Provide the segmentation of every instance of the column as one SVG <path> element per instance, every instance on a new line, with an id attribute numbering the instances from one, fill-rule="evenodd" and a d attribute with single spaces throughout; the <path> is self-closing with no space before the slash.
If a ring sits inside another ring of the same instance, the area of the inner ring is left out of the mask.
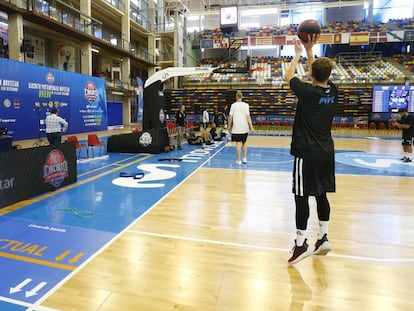
<path id="1" fill-rule="evenodd" d="M 82 74 L 91 75 L 92 75 L 92 44 L 89 42 L 84 42 L 81 44 L 80 51 L 80 69 Z M 84 0 L 80 1 L 80 11 L 87 16 L 91 16 L 91 0 Z M 85 27 L 85 31 L 87 34 L 91 34 L 92 30 L 91 25 L 91 20 L 86 20 L 86 22 L 89 23 L 89 27 Z M 85 16 L 82 18 L 86 18 Z"/>
<path id="2" fill-rule="evenodd" d="M 125 7 L 125 11 L 121 21 L 122 48 L 127 51 L 130 51 L 130 7 L 130 0 L 124 1 Z M 131 83 L 130 78 L 131 62 L 129 56 L 121 61 L 121 82 L 129 84 Z M 124 113 L 123 118 L 123 125 L 131 125 L 131 109 L 130 98 L 124 95 L 123 100 L 123 109 Z"/>
<path id="3" fill-rule="evenodd" d="M 24 53 L 21 53 L 20 50 L 24 36 L 23 29 L 23 17 L 19 14 L 9 14 L 8 36 L 9 54 L 9 59 L 17 61 L 24 62 Z"/>

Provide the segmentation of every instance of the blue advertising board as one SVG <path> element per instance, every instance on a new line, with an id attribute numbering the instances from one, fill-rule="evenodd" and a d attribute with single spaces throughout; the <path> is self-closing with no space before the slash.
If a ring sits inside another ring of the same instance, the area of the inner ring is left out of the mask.
<path id="1" fill-rule="evenodd" d="M 44 119 L 52 108 L 58 108 L 60 116 L 69 122 L 68 134 L 107 130 L 107 108 L 105 86 L 105 80 L 101 78 L 19 62 L 0 58 L 0 127 L 7 127 L 14 140 L 37 138 L 45 130 Z"/>

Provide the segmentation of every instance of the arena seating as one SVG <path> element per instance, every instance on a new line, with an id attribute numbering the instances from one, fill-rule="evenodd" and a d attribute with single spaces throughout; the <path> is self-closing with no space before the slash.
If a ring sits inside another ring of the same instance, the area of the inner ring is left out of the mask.
<path id="1" fill-rule="evenodd" d="M 414 56 L 411 54 L 398 54 L 394 56 L 394 60 L 403 66 L 404 66 L 405 69 L 411 72 L 414 72 Z"/>
<path id="2" fill-rule="evenodd" d="M 401 30 L 414 29 L 414 18 L 407 18 L 405 19 L 393 19 L 386 23 L 382 23 L 374 22 L 372 23 L 359 20 L 353 21 L 354 20 L 346 21 L 336 21 L 326 25 L 322 25 L 322 33 L 357 32 L 362 32 L 366 31 L 373 32 L 377 32 L 393 30 Z M 272 26 L 254 27 L 246 29 L 246 36 L 259 37 L 273 35 L 292 35 L 297 33 L 298 24 L 292 24 L 285 26 Z M 205 29 L 199 33 L 199 39 L 217 39 L 223 37 L 235 37 L 236 33 L 227 34 L 223 34 L 219 28 L 213 29 Z"/>
<path id="3" fill-rule="evenodd" d="M 192 75 L 186 78 L 186 84 L 213 83 L 248 83 L 275 84 L 284 83 L 284 75 L 291 58 L 287 57 L 278 58 L 272 57 L 253 57 L 251 63 L 251 69 L 249 74 L 223 74 L 219 73 Z M 337 58 L 333 59 L 334 67 L 332 74 L 333 80 L 346 83 L 359 82 L 374 82 L 404 80 L 405 74 L 393 64 L 385 59 L 380 59 L 374 62 L 369 61 L 361 63 L 346 61 Z M 414 70 L 414 58 L 411 56 L 405 56 L 395 60 L 398 62 L 404 61 L 405 68 L 412 71 Z M 306 78 L 308 70 L 306 59 L 303 59 L 299 62 L 297 74 L 302 78 Z M 211 64 L 212 67 L 217 64 Z M 208 66 L 205 62 L 204 66 Z"/>

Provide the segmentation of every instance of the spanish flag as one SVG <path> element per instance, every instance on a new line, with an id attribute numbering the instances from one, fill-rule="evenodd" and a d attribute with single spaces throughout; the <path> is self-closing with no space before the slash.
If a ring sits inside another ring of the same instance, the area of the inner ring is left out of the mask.
<path id="1" fill-rule="evenodd" d="M 369 32 L 359 32 L 357 33 L 351 33 L 350 35 L 350 39 L 349 41 L 350 45 L 368 45 L 369 43 Z"/>

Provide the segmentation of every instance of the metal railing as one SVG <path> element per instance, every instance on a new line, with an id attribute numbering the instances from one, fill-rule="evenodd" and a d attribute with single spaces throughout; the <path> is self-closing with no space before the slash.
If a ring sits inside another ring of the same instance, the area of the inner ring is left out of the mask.
<path id="1" fill-rule="evenodd" d="M 122 1 L 118 0 L 104 0 L 108 3 L 114 7 L 122 12 L 125 12 L 125 5 Z"/>
<path id="2" fill-rule="evenodd" d="M 132 20 L 144 28 L 149 31 L 151 30 L 151 26 L 147 18 L 148 17 L 146 17 L 137 11 L 133 10 L 130 14 L 130 19 Z"/>
<path id="3" fill-rule="evenodd" d="M 19 8 L 38 14 L 42 15 L 62 24 L 71 27 L 76 30 L 93 36 L 97 39 L 101 40 L 106 43 L 113 45 L 122 50 L 127 52 L 133 56 L 155 64 L 155 55 L 151 54 L 144 50 L 139 50 L 132 47 L 129 41 L 124 40 L 118 36 L 104 37 L 104 23 L 90 16 L 86 15 L 80 11 L 59 0 L 50 1 L 38 0 L 6 0 L 11 4 Z M 104 0 L 122 11 L 124 10 L 123 3 L 117 0 Z"/>

